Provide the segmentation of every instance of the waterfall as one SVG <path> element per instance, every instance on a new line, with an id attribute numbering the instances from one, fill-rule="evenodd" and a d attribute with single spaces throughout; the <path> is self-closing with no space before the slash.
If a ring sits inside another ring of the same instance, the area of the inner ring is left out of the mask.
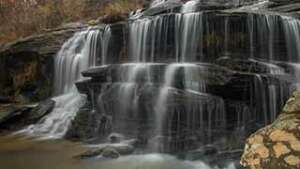
<path id="1" fill-rule="evenodd" d="M 95 65 L 95 61 L 97 54 L 97 44 L 98 40 L 99 32 L 98 30 L 92 30 L 90 31 L 80 32 L 76 34 L 66 42 L 64 44 L 60 50 L 55 58 L 54 71 L 55 69 L 54 88 L 54 94 L 57 95 L 68 93 L 73 90 L 74 90 L 76 81 L 81 78 L 81 71 L 87 69 L 91 65 Z"/>
<path id="2" fill-rule="evenodd" d="M 130 56 L 133 57 L 134 61 L 139 62 L 145 62 L 147 58 L 148 55 L 149 57 L 148 53 L 147 48 L 148 50 L 148 46 L 147 44 L 150 39 L 149 31 L 154 31 L 153 29 L 151 20 L 147 19 L 144 19 L 140 21 L 136 21 L 130 25 L 130 30 L 129 35 L 130 33 L 130 40 L 129 38 L 130 44 L 130 49 L 129 47 L 130 52 Z"/>
<path id="3" fill-rule="evenodd" d="M 100 37 L 102 38 L 101 43 L 101 64 L 103 65 L 107 64 L 108 53 L 111 37 L 112 35 L 110 26 L 105 26 L 105 28 L 102 36 Z"/>
<path id="4" fill-rule="evenodd" d="M 290 62 L 286 64 L 292 68 L 293 77 L 294 75 L 296 83 L 294 87 L 294 88 L 299 89 L 300 87 L 300 62 L 299 64 L 300 58 L 300 21 L 292 18 L 291 17 L 281 16 L 282 21 L 285 35 L 286 45 L 288 60 L 292 62 Z"/>
<path id="5" fill-rule="evenodd" d="M 127 73 L 120 78 L 123 78 L 121 83 L 119 87 L 118 95 L 121 99 L 120 111 L 124 111 L 124 117 L 127 117 L 129 114 L 128 108 L 132 108 L 134 114 L 135 113 L 139 113 L 136 110 L 137 105 L 136 101 L 138 93 L 138 81 L 141 76 L 148 75 L 146 72 L 147 70 L 148 65 L 142 63 L 140 64 L 135 64 L 131 66 L 126 65 L 126 64 L 122 66 L 128 66 L 126 71 L 125 72 Z M 121 69 L 122 72 L 119 73 L 121 73 L 125 70 Z M 145 79 L 149 79 L 149 77 L 147 78 Z"/>
<path id="6" fill-rule="evenodd" d="M 170 55 L 168 45 L 169 41 L 175 40 L 175 49 L 176 61 L 183 62 L 196 60 L 197 51 L 198 52 L 202 53 L 203 35 L 203 24 L 202 13 L 189 13 L 185 14 L 176 14 L 174 19 L 172 16 L 157 17 L 140 19 L 132 22 L 129 27 L 129 54 L 135 62 L 147 62 L 159 61 L 162 56 L 166 57 Z M 170 30 L 174 27 L 174 33 Z M 170 26 L 174 24 L 174 26 Z"/>
<path id="7" fill-rule="evenodd" d="M 300 35 L 300 21 L 287 17 L 282 17 L 284 28 L 286 41 L 286 45 L 288 53 L 288 57 L 292 59 L 292 58 L 296 58 L 298 62 L 299 60 L 300 62 Z"/>
<path id="8" fill-rule="evenodd" d="M 199 48 L 202 50 L 203 27 L 202 14 L 203 13 L 189 13 L 187 14 L 177 14 L 175 17 L 175 39 L 176 45 L 175 43 L 176 51 L 176 60 L 180 62 L 186 62 L 187 60 L 191 61 L 196 59 L 197 51 Z"/>
<path id="9" fill-rule="evenodd" d="M 225 55 L 229 54 L 228 53 L 228 48 L 229 40 L 230 36 L 229 38 L 230 34 L 230 29 L 229 25 L 230 27 L 229 23 L 230 25 L 229 20 L 229 19 L 227 16 L 225 19 L 225 26 L 224 30 L 225 34 L 224 37 L 225 35 L 224 42 L 224 47 L 225 45 L 224 50 Z"/>
<path id="10" fill-rule="evenodd" d="M 163 135 L 163 127 L 164 121 L 166 118 L 166 113 L 168 106 L 168 95 L 169 91 L 172 86 L 173 85 L 176 72 L 178 69 L 180 65 L 176 64 L 170 64 L 166 69 L 164 75 L 164 81 L 161 89 L 160 89 L 157 101 L 154 107 L 156 113 L 155 122 L 156 123 L 155 125 L 157 128 L 156 133 L 159 135 Z M 164 148 L 160 148 L 157 150 L 162 149 Z"/>
<path id="11" fill-rule="evenodd" d="M 84 78 L 81 76 L 81 72 L 96 64 L 96 58 L 99 54 L 98 51 L 100 35 L 100 31 L 92 28 L 85 31 L 80 32 L 73 34 L 75 35 L 65 42 L 55 58 L 55 63 L 54 68 L 55 72 L 54 85 L 54 92 L 55 96 L 53 99 L 56 103 L 56 104 L 52 112 L 41 120 L 38 124 L 32 125 L 21 131 L 35 136 L 41 136 L 47 138 L 60 138 L 64 136 L 68 129 L 72 119 L 76 116 L 76 114 L 80 108 L 85 104 L 86 96 L 78 93 L 78 92 L 75 86 L 75 82 Z"/>
<path id="12" fill-rule="evenodd" d="M 248 28 L 250 43 L 250 47 L 249 45 L 250 51 L 250 58 L 254 58 L 254 49 L 255 51 L 254 44 L 254 18 L 252 14 L 248 14 L 247 19 Z"/>
<path id="13" fill-rule="evenodd" d="M 286 89 L 295 84 L 289 76 L 297 77 L 290 72 L 290 67 L 295 68 L 295 75 L 300 72 L 298 63 L 290 63 L 294 60 L 298 60 L 300 50 L 299 43 L 299 22 L 286 17 L 256 14 L 235 14 L 235 15 L 204 12 L 188 13 L 195 9 L 199 1 L 195 0 L 186 3 L 181 9 L 181 13 L 166 13 L 155 16 L 133 18 L 121 29 L 115 25 L 106 26 L 103 30 L 92 29 L 77 33 L 65 43 L 56 58 L 55 67 L 55 99 L 57 103 L 53 112 L 38 124 L 30 127 L 28 131 L 34 134 L 45 134 L 51 137 L 62 137 L 79 109 L 85 103 L 86 98 L 78 93 L 74 87 L 74 83 L 83 78 L 80 73 L 92 66 L 101 65 L 92 69 L 92 73 L 88 71 L 83 74 L 91 77 L 88 91 L 92 99 L 93 113 L 111 117 L 111 127 L 107 133 L 112 132 L 119 133 L 130 139 L 139 139 L 141 135 L 145 136 L 145 151 L 165 152 L 193 150 L 208 144 L 223 145 L 228 143 L 219 143 L 227 139 L 244 139 L 247 134 L 247 125 L 255 129 L 260 125 L 266 125 L 275 120 L 287 94 Z M 286 62 L 281 56 L 281 47 L 285 49 L 282 53 L 287 52 L 289 57 Z M 122 30 L 123 36 L 117 37 L 115 33 Z M 122 41 L 121 45 L 113 46 L 114 42 Z M 163 2 L 158 0 L 153 6 Z M 112 62 L 117 60 L 122 60 L 122 62 Z M 227 64 L 221 61 L 227 59 Z M 109 52 L 116 49 L 121 51 Z M 283 38 L 287 42 L 281 42 Z"/>

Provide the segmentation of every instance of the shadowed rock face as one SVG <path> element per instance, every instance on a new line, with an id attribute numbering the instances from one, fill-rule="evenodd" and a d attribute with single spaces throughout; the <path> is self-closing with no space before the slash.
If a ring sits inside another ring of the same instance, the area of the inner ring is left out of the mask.
<path id="1" fill-rule="evenodd" d="M 0 92 L 0 96 L 12 98 L 10 100 L 24 103 L 40 101 L 50 97 L 52 93 L 53 70 L 54 64 L 53 66 L 54 57 L 65 41 L 69 38 L 77 31 L 83 28 L 83 25 L 79 24 L 70 24 L 66 26 L 52 30 L 49 30 L 42 34 L 32 36 L 1 46 L 0 47 L 0 88 L 2 89 Z"/>
<path id="2" fill-rule="evenodd" d="M 48 114 L 52 111 L 55 105 L 55 101 L 49 99 L 39 103 L 38 105 L 10 105 L 6 106 L 1 109 L 0 110 L 1 111 L 0 116 L 0 131 L 10 131 L 19 130 L 24 127 L 28 125 L 36 123 L 42 118 Z"/>
<path id="3" fill-rule="evenodd" d="M 300 91 L 295 92 L 293 97 L 288 100 L 282 112 L 275 122 L 268 126 L 258 131 L 248 138 L 246 144 L 243 156 L 242 157 L 241 164 L 246 167 L 252 169 L 298 169 L 300 166 L 300 137 L 299 133 L 300 127 Z"/>

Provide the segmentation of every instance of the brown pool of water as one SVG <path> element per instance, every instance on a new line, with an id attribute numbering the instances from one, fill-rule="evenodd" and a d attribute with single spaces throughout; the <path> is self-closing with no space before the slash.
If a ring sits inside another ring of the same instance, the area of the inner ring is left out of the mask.
<path id="1" fill-rule="evenodd" d="M 64 140 L 45 140 L 43 141 L 21 136 L 11 136 L 1 137 L 0 135 L 0 169 L 212 169 L 213 167 L 207 165 L 201 161 L 187 161 L 179 160 L 173 156 L 164 154 L 155 154 L 133 155 L 121 157 L 117 159 L 111 159 L 95 158 L 83 160 L 73 157 L 82 153 L 90 149 L 85 145 L 78 143 L 69 142 Z M 234 169 L 236 168 L 230 165 L 227 167 L 221 169 Z"/>
<path id="2" fill-rule="evenodd" d="M 40 141 L 30 138 L 19 136 L 2 136 L 0 139 L 0 169 L 86 169 L 86 167 L 81 164 L 80 160 L 72 158 L 73 156 L 81 153 L 88 149 L 82 145 L 77 143 L 73 143 L 62 140 L 54 140 Z"/>

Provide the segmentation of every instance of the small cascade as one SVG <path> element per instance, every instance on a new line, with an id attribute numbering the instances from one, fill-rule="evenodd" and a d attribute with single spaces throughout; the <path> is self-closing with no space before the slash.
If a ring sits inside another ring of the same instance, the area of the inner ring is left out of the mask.
<path id="1" fill-rule="evenodd" d="M 249 45 L 250 51 L 250 58 L 254 58 L 254 49 L 255 51 L 254 44 L 254 18 L 252 14 L 248 14 L 247 19 L 247 25 L 249 32 L 248 30 L 249 34 L 250 46 Z"/>
<path id="2" fill-rule="evenodd" d="M 164 75 L 164 81 L 162 87 L 159 92 L 158 98 L 154 108 L 156 113 L 155 122 L 156 123 L 155 126 L 157 126 L 156 133 L 156 134 L 161 135 L 163 135 L 163 131 L 164 127 L 163 126 L 165 123 L 166 116 L 168 105 L 167 107 L 168 103 L 167 102 L 169 97 L 168 96 L 169 91 L 172 86 L 173 85 L 175 76 L 180 65 L 176 64 L 170 64 L 166 69 Z M 158 150 L 163 149 L 163 147 L 155 147 L 154 149 Z"/>
<path id="3" fill-rule="evenodd" d="M 206 93 L 206 80 L 196 74 L 205 74 L 209 71 L 206 65 L 200 65 L 185 63 L 174 63 L 167 66 L 164 72 L 163 84 L 158 93 L 158 95 L 154 105 L 156 133 L 154 143 L 151 148 L 152 151 L 176 151 L 184 149 L 188 149 L 194 147 L 192 137 L 200 136 L 198 142 L 203 143 L 203 144 L 213 142 L 213 140 L 218 139 L 224 135 L 226 123 L 226 113 L 224 100 L 216 96 Z M 182 82 L 181 89 L 184 94 L 181 96 L 176 96 L 176 92 L 180 92 L 178 89 L 178 82 Z M 181 103 L 176 101 L 182 97 L 183 97 Z M 216 137 L 216 129 L 220 135 Z"/>
<path id="4" fill-rule="evenodd" d="M 81 32 L 77 33 L 64 44 L 59 52 L 55 58 L 54 71 L 55 69 L 55 78 L 54 91 L 55 95 L 59 95 L 70 92 L 72 90 L 76 90 L 74 85 L 77 80 L 81 78 L 80 72 L 85 69 L 89 67 L 89 65 L 94 65 L 97 54 L 96 50 L 97 46 L 97 39 L 99 35 L 99 30 L 90 30 L 92 31 Z M 77 52 L 79 48 L 80 52 Z"/>
<path id="5" fill-rule="evenodd" d="M 300 21 L 287 17 L 282 17 L 285 34 L 287 51 L 288 53 L 288 58 L 293 59 L 291 58 L 296 58 L 297 61 L 300 61 L 300 35 Z"/>
<path id="6" fill-rule="evenodd" d="M 200 51 L 202 48 L 201 44 L 202 46 L 203 26 L 202 13 L 190 13 L 186 14 L 177 14 L 175 17 L 175 38 L 176 56 L 176 60 L 179 62 L 183 62 L 196 60 L 197 51 L 200 47 Z"/>
<path id="7" fill-rule="evenodd" d="M 270 15 L 258 15 L 248 14 L 247 19 L 248 33 L 250 41 L 250 56 L 251 58 L 255 57 L 266 58 L 266 56 L 268 56 L 267 60 L 273 60 L 276 58 L 275 55 L 275 42 L 277 41 L 278 37 L 278 29 L 277 31 L 278 23 L 278 17 Z M 255 53 L 255 49 L 260 51 Z M 267 47 L 267 50 L 264 48 L 263 47 Z"/>
<path id="8" fill-rule="evenodd" d="M 145 64 L 134 64 L 136 65 L 128 66 L 127 69 L 126 74 L 121 76 L 122 80 L 119 87 L 118 96 L 119 97 L 121 98 L 120 102 L 121 102 L 120 110 L 124 112 L 124 117 L 128 117 L 130 114 L 130 112 L 128 109 L 129 108 L 133 110 L 131 113 L 135 114 L 139 112 L 136 112 L 137 104 L 136 99 L 137 101 L 138 93 L 139 78 L 141 78 L 141 75 L 146 75 L 147 77 L 147 73 L 145 73 L 147 70 L 147 65 Z M 150 79 L 148 78 L 146 77 L 146 79 Z M 126 66 L 126 65 L 127 64 L 123 65 Z"/>
<path id="9" fill-rule="evenodd" d="M 108 55 L 111 36 L 112 34 L 111 35 L 111 30 L 110 26 L 105 26 L 105 28 L 102 36 L 101 45 L 102 49 L 101 50 L 101 65 L 103 65 L 107 64 L 107 61 Z"/>
<path id="10" fill-rule="evenodd" d="M 44 118 L 37 124 L 30 126 L 22 131 L 21 131 L 32 135 L 45 137 L 46 138 L 60 138 L 64 136 L 68 129 L 71 123 L 71 121 L 76 115 L 80 107 L 82 107 L 85 103 L 86 98 L 85 95 L 79 94 L 75 86 L 75 81 L 82 79 L 81 72 L 96 64 L 96 58 L 98 54 L 99 41 L 100 37 L 100 30 L 91 28 L 85 31 L 79 32 L 77 33 L 64 44 L 58 53 L 55 59 L 55 77 L 54 92 L 56 96 L 53 99 L 56 103 L 55 107 L 51 113 Z"/>
<path id="11" fill-rule="evenodd" d="M 147 19 L 142 19 L 144 20 L 133 22 L 130 26 L 130 33 L 129 31 L 130 37 L 129 42 L 130 46 L 129 48 L 130 52 L 130 56 L 134 58 L 132 59 L 137 62 L 145 62 L 149 55 L 149 51 L 148 43 L 153 39 L 149 39 L 151 38 L 151 32 L 155 30 L 155 25 L 153 28 L 151 20 Z M 153 50 L 151 50 L 150 53 L 150 55 L 153 54 Z"/>
<path id="12" fill-rule="evenodd" d="M 175 40 L 175 49 L 176 61 L 182 62 L 187 61 L 191 61 L 196 60 L 197 53 L 202 51 L 202 38 L 203 31 L 202 22 L 202 13 L 189 13 L 187 14 L 176 14 L 174 19 L 174 16 L 155 17 L 150 19 L 146 18 L 139 20 L 137 20 L 130 24 L 129 29 L 129 36 L 130 34 L 129 43 L 129 54 L 134 62 L 151 62 L 158 61 L 162 59 L 167 57 L 172 54 L 167 51 L 170 50 L 168 43 Z M 174 23 L 174 27 L 170 25 Z"/>
<path id="13" fill-rule="evenodd" d="M 112 83 L 110 89 L 102 92 L 98 98 L 98 103 L 101 103 L 100 107 L 101 113 L 107 116 L 114 116 L 115 120 L 118 124 L 111 127 L 113 132 L 121 133 L 129 137 L 133 135 L 138 135 L 136 129 L 140 114 L 139 111 L 141 92 L 151 81 L 151 77 L 150 67 L 152 67 L 156 64 L 132 63 L 118 65 L 116 69 L 116 73 L 114 78 L 117 82 Z M 112 104 L 119 105 L 115 107 L 111 107 Z M 110 103 L 109 98 L 112 103 Z"/>
<path id="14" fill-rule="evenodd" d="M 229 48 L 228 46 L 230 38 L 230 29 L 229 25 L 230 27 L 229 18 L 227 17 L 225 18 L 225 22 L 224 27 L 225 25 L 224 32 L 225 32 L 224 35 L 224 47 L 225 45 L 224 50 L 225 57 L 227 54 L 228 56 L 228 48 Z"/>

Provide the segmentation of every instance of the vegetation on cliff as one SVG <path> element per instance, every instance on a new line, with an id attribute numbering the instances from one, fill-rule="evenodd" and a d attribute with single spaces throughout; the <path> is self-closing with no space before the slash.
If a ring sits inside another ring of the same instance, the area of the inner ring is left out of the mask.
<path id="1" fill-rule="evenodd" d="M 81 21 L 85 21 L 107 15 L 111 16 L 122 15 L 127 15 L 131 11 L 142 6 L 143 0 L 71 0 L 0 0 L 0 23 L 2 23 L 0 26 L 0 44 L 15 40 L 20 37 L 24 37 L 30 35 L 34 33 L 38 33 L 46 29 L 53 28 L 58 26 L 64 23 L 70 22 Z"/>

